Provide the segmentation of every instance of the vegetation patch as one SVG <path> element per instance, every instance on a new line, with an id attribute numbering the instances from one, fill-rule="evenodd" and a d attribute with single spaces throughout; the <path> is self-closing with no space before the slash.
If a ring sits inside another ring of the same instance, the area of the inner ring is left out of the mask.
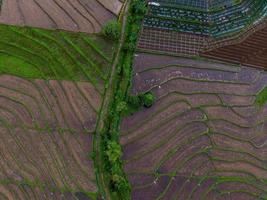
<path id="1" fill-rule="evenodd" d="M 265 87 L 256 97 L 256 104 L 259 106 L 263 106 L 267 101 L 267 87 Z"/>
<path id="2" fill-rule="evenodd" d="M 101 145 L 102 159 L 104 162 L 106 180 L 110 188 L 112 199 L 123 199 L 127 200 L 130 199 L 131 193 L 131 187 L 124 172 L 123 168 L 123 164 L 121 159 L 122 153 L 121 147 L 119 141 L 119 128 L 121 121 L 121 119 L 124 113 L 124 108 L 127 107 L 127 103 L 129 98 L 129 89 L 131 85 L 132 71 L 132 62 L 134 53 L 136 46 L 137 41 L 141 27 L 142 21 L 147 10 L 146 1 L 142 0 L 132 0 L 130 4 L 129 13 L 130 13 L 127 20 L 126 35 L 123 47 L 120 53 L 119 63 L 116 68 L 116 72 L 114 82 L 114 88 L 112 88 L 113 92 L 114 99 L 110 105 L 108 118 L 105 124 L 105 128 L 101 134 Z M 143 99 L 148 99 L 146 103 L 150 104 L 151 96 L 149 95 Z M 138 104 L 140 103 L 138 99 Z"/>
<path id="3" fill-rule="evenodd" d="M 0 25 L 0 74 L 9 74 L 29 78 L 55 79 L 60 80 L 71 80 L 75 81 L 80 80 L 85 80 L 90 81 L 95 84 L 100 80 L 105 81 L 107 76 L 107 72 L 109 68 L 113 50 L 113 43 L 96 34 L 73 33 L 61 31 L 54 31 L 35 28 L 23 28 L 4 25 Z"/>
<path id="4" fill-rule="evenodd" d="M 102 32 L 104 36 L 110 39 L 115 41 L 119 40 L 120 36 L 121 25 L 120 24 L 118 21 L 109 21 L 103 28 Z"/>
<path id="5" fill-rule="evenodd" d="M 25 77 L 42 77 L 43 74 L 41 72 L 38 68 L 34 67 L 32 63 L 28 61 L 23 57 L 16 56 L 12 55 L 8 55 L 8 53 L 0 52 L 0 74 L 7 74 L 18 75 Z"/>
<path id="6" fill-rule="evenodd" d="M 123 116 L 126 116 L 131 115 L 139 110 L 143 107 L 147 108 L 151 107 L 154 103 L 156 99 L 156 98 L 152 92 L 150 91 L 145 93 L 140 93 L 139 95 L 133 96 L 129 95 L 127 98 L 127 103 L 123 102 L 122 101 L 120 105 L 119 103 L 119 111 L 121 111 L 123 112 Z"/>

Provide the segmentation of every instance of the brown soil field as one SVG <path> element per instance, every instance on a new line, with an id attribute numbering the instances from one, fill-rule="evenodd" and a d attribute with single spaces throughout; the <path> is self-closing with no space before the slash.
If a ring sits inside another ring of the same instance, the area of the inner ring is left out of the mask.
<path id="1" fill-rule="evenodd" d="M 142 199 L 151 200 L 155 199 L 176 200 L 192 199 L 196 200 L 227 199 L 248 200 L 265 199 L 267 186 L 267 167 L 266 163 L 267 153 L 267 105 L 260 108 L 255 105 L 255 97 L 267 84 L 267 72 L 243 66 L 235 66 L 203 60 L 200 61 L 182 58 L 140 53 L 135 56 L 132 93 L 134 95 L 143 92 L 152 91 L 156 97 L 156 103 L 150 108 L 144 108 L 132 115 L 124 118 L 121 128 L 122 133 L 121 142 L 123 149 L 124 168 L 133 187 L 132 199 L 137 200 Z"/>
<path id="2" fill-rule="evenodd" d="M 101 97 L 90 82 L 80 82 L 58 81 L 53 80 L 47 81 L 39 79 L 32 80 L 28 80 L 12 76 L 4 75 L 0 77 L 0 88 L 1 94 L 0 98 L 1 104 L 1 119 L 14 126 L 25 126 L 31 128 L 37 128 L 44 129 L 49 128 L 54 130 L 59 129 L 67 129 L 71 131 L 78 132 L 85 130 L 90 133 L 94 131 L 96 123 L 97 114 L 101 103 Z"/>
<path id="3" fill-rule="evenodd" d="M 48 189 L 43 189 L 35 188 L 33 189 L 25 184 L 26 185 L 22 185 L 18 186 L 14 184 L 9 184 L 6 186 L 0 185 L 0 199 L 4 200 L 8 200 L 12 199 L 21 200 L 27 199 L 34 200 L 48 200 L 46 199 L 53 200 L 73 200 L 78 199 L 72 193 L 68 192 L 52 191 Z"/>
<path id="4" fill-rule="evenodd" d="M 92 134 L 95 130 L 97 117 L 101 102 L 101 97 L 90 82 L 78 82 L 32 79 L 24 79 L 3 74 L 0 78 L 0 134 L 1 138 L 0 145 L 1 158 L 0 163 L 1 167 L 0 174 L 0 200 L 4 195 L 8 199 L 27 199 L 24 195 L 35 196 L 35 199 L 75 199 L 74 193 L 82 191 L 94 193 L 97 191 L 93 167 L 93 162 L 88 155 L 92 152 Z M 29 189 L 21 187 L 28 184 L 31 183 Z M 48 188 L 51 192 L 44 191 L 44 188 Z M 21 198 L 13 198 L 13 195 L 17 195 Z M 37 188 L 34 187 L 41 187 L 42 191 Z M 59 192 L 66 191 L 66 194 Z M 52 197 L 42 197 L 47 195 Z"/>
<path id="5" fill-rule="evenodd" d="M 80 192 L 73 193 L 68 191 L 64 192 L 59 190 L 60 189 L 54 189 L 52 190 L 48 188 L 37 188 L 39 187 L 32 188 L 26 184 L 18 185 L 10 183 L 11 184 L 4 185 L 0 185 L 0 194 L 1 200 L 14 200 L 12 199 L 21 200 L 26 200 L 24 199 L 31 200 L 77 200 L 78 197 L 80 197 L 84 196 L 84 193 Z M 87 197 L 85 198 L 79 198 L 82 200 L 91 200 L 91 198 Z"/>
<path id="6" fill-rule="evenodd" d="M 1 132 L 1 175 L 2 179 L 19 181 L 28 180 L 35 181 L 37 180 L 51 187 L 64 188 L 70 188 L 75 191 L 84 190 L 94 192 L 96 191 L 94 176 L 94 172 L 92 169 L 92 163 L 86 155 L 92 150 L 92 135 L 81 133 L 71 134 L 70 132 L 66 131 L 62 133 L 56 132 L 44 132 L 22 128 L 11 128 L 1 124 L 0 130 Z"/>
<path id="7" fill-rule="evenodd" d="M 50 0 L 45 0 L 47 1 L 39 0 L 4 0 L 3 3 L 0 15 L 0 23 L 7 24 L 23 26 L 28 26 L 45 28 L 52 29 L 61 29 L 65 30 L 91 33 L 95 33 L 100 31 L 102 26 L 108 21 L 116 18 L 120 11 L 122 4 L 119 0 Z"/>

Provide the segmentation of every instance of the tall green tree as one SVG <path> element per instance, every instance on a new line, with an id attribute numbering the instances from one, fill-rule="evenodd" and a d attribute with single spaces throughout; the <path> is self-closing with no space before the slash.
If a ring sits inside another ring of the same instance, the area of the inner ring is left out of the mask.
<path id="1" fill-rule="evenodd" d="M 110 21 L 106 23 L 103 28 L 102 32 L 104 35 L 105 36 L 110 39 L 115 41 L 119 40 L 120 37 L 121 27 L 120 23 L 117 21 Z"/>

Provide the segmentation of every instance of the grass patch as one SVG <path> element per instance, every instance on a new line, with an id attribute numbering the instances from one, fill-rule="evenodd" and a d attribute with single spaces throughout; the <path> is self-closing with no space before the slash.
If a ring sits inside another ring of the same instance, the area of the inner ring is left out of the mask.
<path id="1" fill-rule="evenodd" d="M 267 85 L 256 97 L 256 103 L 258 106 L 262 106 L 267 103 Z"/>
<path id="2" fill-rule="evenodd" d="M 47 30 L 38 28 L 20 27 L 5 25 L 0 25 L 0 74 L 9 74 L 21 77 L 63 80 L 81 81 L 89 81 L 96 84 L 100 81 L 105 81 L 110 67 L 110 62 L 112 59 L 115 43 L 104 38 L 97 34 L 74 33 L 58 30 Z"/>
<path id="3" fill-rule="evenodd" d="M 8 55 L 8 53 L 6 53 L 0 52 L 0 74 L 8 74 L 15 75 L 19 74 L 24 77 L 32 77 L 36 76 L 38 77 L 42 77 L 43 75 L 39 69 L 37 68 L 31 63 L 26 60 L 25 61 L 23 57 L 16 57 L 12 55 Z"/>

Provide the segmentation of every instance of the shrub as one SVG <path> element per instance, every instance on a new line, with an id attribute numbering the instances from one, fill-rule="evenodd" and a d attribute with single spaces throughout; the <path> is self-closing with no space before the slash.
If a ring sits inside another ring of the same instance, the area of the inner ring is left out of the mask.
<path id="1" fill-rule="evenodd" d="M 155 99 L 154 95 L 150 92 L 146 93 L 141 95 L 142 101 L 144 106 L 148 108 L 152 106 L 155 101 Z"/>
<path id="2" fill-rule="evenodd" d="M 123 101 L 122 100 L 119 104 L 118 102 L 117 109 L 116 107 L 117 112 L 122 112 L 126 110 L 127 110 L 127 103 Z"/>
<path id="3" fill-rule="evenodd" d="M 117 142 L 113 141 L 109 141 L 107 147 L 108 145 L 108 149 L 106 153 L 110 162 L 113 163 L 120 159 L 122 153 L 121 148 L 121 147 Z"/>
<path id="4" fill-rule="evenodd" d="M 134 0 L 133 0 L 132 5 L 132 13 L 136 15 L 140 15 L 138 16 L 143 17 L 143 14 L 144 16 L 147 10 L 146 1 Z"/>
<path id="5" fill-rule="evenodd" d="M 123 116 L 127 116 L 131 115 L 135 112 L 137 112 L 140 108 L 144 106 L 144 107 L 148 108 L 152 106 L 155 101 L 155 96 L 151 93 L 153 92 L 148 92 L 146 93 L 142 93 L 138 95 L 134 96 L 128 96 L 127 99 L 127 109 L 125 110 L 123 110 Z"/>
<path id="6" fill-rule="evenodd" d="M 136 47 L 136 45 L 132 43 L 125 43 L 123 47 L 124 52 L 125 51 L 132 52 L 133 53 L 135 51 Z"/>
<path id="7" fill-rule="evenodd" d="M 120 37 L 121 27 L 120 23 L 117 21 L 110 21 L 106 23 L 103 28 L 102 32 L 104 36 L 112 40 L 116 40 L 115 41 L 119 40 Z"/>

